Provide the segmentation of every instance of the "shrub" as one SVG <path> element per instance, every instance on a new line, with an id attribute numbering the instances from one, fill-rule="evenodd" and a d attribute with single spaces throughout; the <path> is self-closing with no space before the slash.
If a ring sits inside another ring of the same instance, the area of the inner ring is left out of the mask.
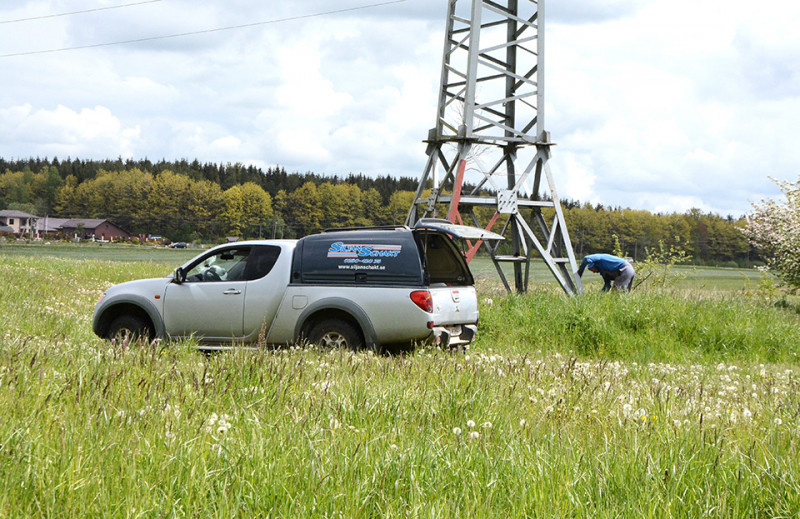
<path id="1" fill-rule="evenodd" d="M 759 249 L 765 256 L 769 266 L 779 272 L 785 281 L 792 286 L 800 287 L 800 179 L 796 182 L 781 181 L 772 179 L 778 185 L 785 196 L 787 202 L 781 203 L 770 199 L 753 204 L 753 213 L 749 215 L 747 224 L 743 231 L 748 237 L 753 245 Z"/>

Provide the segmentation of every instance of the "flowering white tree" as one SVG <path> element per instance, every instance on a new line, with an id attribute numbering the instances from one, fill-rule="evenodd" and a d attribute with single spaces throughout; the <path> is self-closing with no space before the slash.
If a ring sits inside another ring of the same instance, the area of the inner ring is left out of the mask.
<path id="1" fill-rule="evenodd" d="M 753 211 L 749 216 L 744 232 L 749 238 L 752 244 L 758 248 L 764 253 L 771 268 L 780 272 L 788 284 L 795 286 L 800 286 L 800 179 L 795 182 L 783 181 L 772 179 L 781 189 L 786 198 L 786 203 L 773 200 L 763 200 L 759 203 L 753 203 Z"/>

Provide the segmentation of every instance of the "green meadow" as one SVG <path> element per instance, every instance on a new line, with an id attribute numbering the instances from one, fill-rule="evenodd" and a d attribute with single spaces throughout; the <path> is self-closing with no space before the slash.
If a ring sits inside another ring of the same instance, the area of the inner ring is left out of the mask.
<path id="1" fill-rule="evenodd" d="M 526 295 L 507 295 L 499 288 L 490 262 L 474 263 L 481 303 L 480 336 L 467 351 L 451 352 L 422 345 L 387 356 L 364 351 L 321 350 L 309 345 L 203 354 L 190 342 L 108 343 L 91 334 L 91 312 L 103 289 L 125 280 L 164 275 L 200 251 L 134 247 L 1 244 L 0 259 L 0 517 L 638 517 L 796 517 L 800 515 L 800 399 L 800 305 L 794 296 L 780 295 L 757 271 L 680 267 L 683 279 L 666 291 L 641 288 L 628 295 L 598 293 L 601 282 L 586 274 L 587 294 L 573 299 L 563 295 L 540 265 L 534 266 L 531 289 Z"/>

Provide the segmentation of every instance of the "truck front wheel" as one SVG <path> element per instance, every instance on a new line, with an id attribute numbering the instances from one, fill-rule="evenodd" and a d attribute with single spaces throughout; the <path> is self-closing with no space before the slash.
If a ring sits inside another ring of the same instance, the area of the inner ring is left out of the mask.
<path id="1" fill-rule="evenodd" d="M 109 326 L 106 335 L 107 339 L 115 339 L 119 342 L 126 338 L 132 341 L 140 339 L 148 341 L 153 334 L 148 323 L 138 316 L 130 314 L 124 314 L 115 318 Z"/>
<path id="2" fill-rule="evenodd" d="M 326 319 L 313 326 L 309 334 L 309 341 L 312 343 L 324 348 L 346 348 L 357 349 L 362 347 L 363 343 L 359 331 L 351 324 L 345 321 L 338 319 Z"/>

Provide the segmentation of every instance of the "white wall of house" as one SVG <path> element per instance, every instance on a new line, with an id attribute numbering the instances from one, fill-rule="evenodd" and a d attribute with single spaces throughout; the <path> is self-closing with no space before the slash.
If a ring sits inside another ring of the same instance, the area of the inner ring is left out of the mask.
<path id="1" fill-rule="evenodd" d="M 30 234 L 32 228 L 36 231 L 35 225 L 38 218 L 31 216 L 27 217 L 17 216 L 0 216 L 0 225 L 6 225 L 14 229 L 15 234 L 20 235 L 26 235 Z"/>

